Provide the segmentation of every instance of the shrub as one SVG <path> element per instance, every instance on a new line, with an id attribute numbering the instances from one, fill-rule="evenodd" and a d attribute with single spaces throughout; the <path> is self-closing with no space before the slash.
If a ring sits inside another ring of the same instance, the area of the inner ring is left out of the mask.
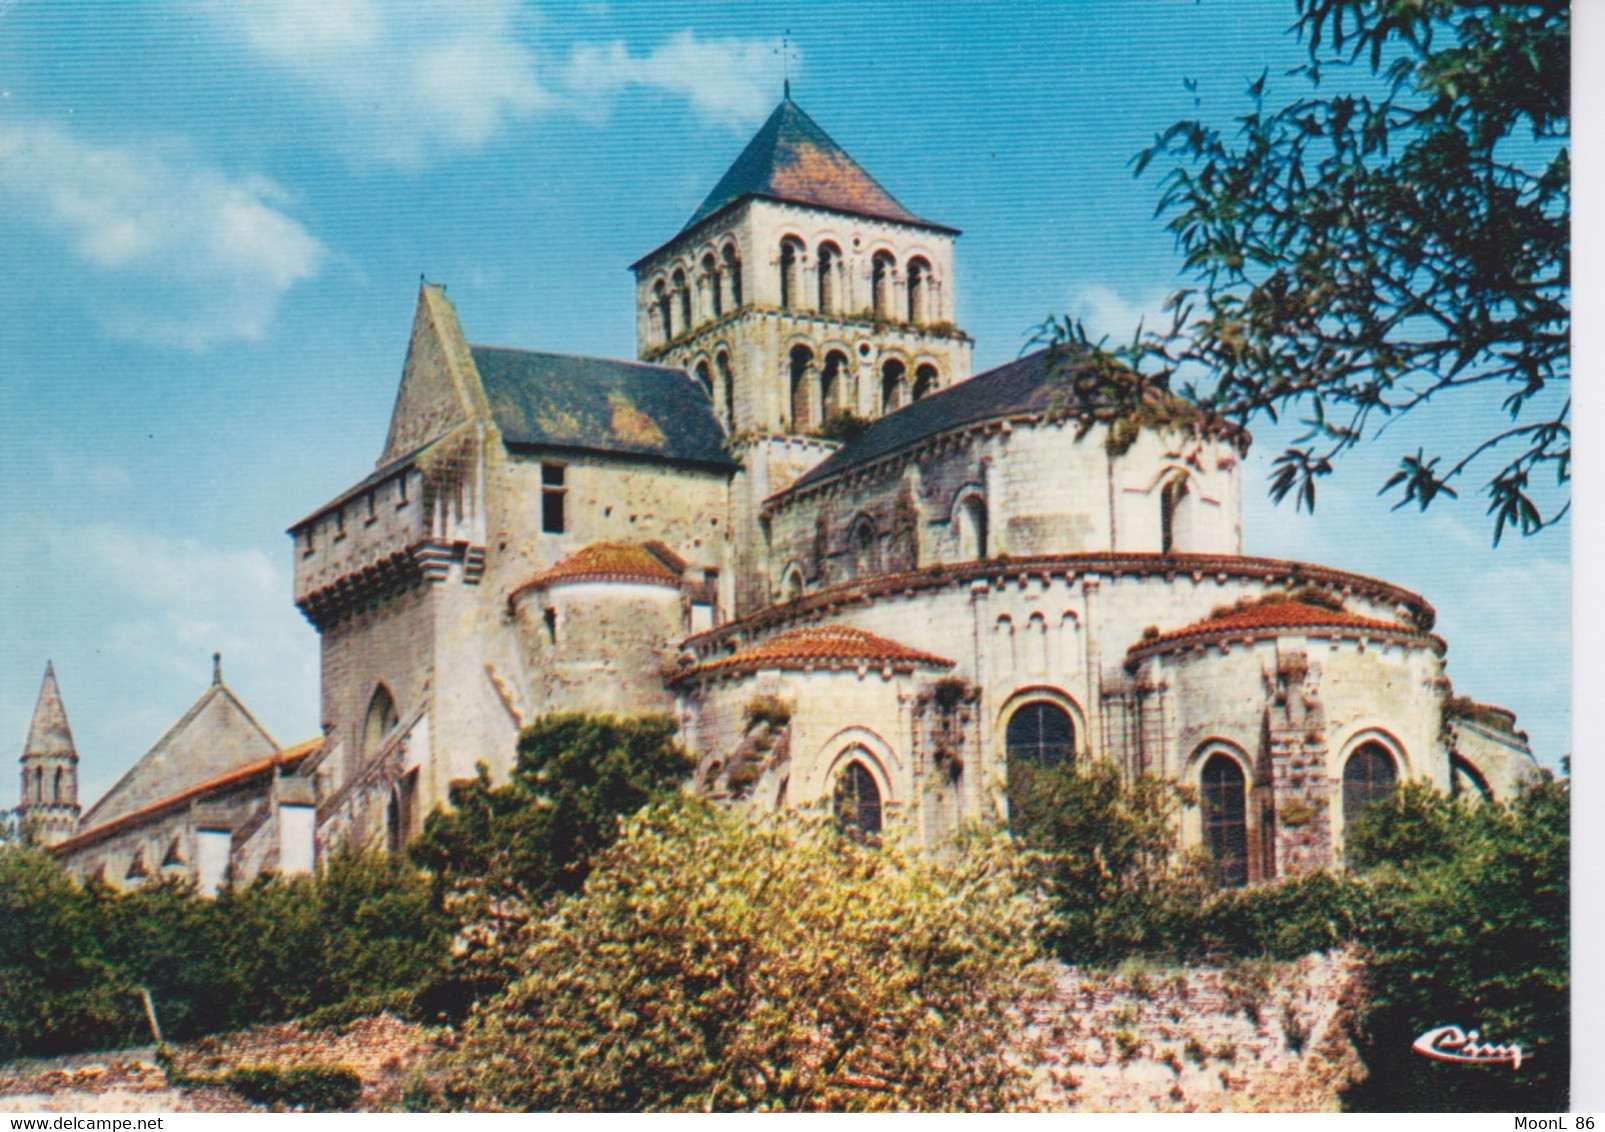
<path id="1" fill-rule="evenodd" d="M 1049 986 L 1032 961 L 1037 902 L 1021 890 L 1015 857 L 995 836 L 945 860 L 888 844 L 878 850 L 842 837 L 829 822 L 785 814 L 758 822 L 697 803 L 640 814 L 599 861 L 584 890 L 520 940 L 519 981 L 472 1017 L 447 1091 L 461 1104 L 478 1109 L 724 1110 L 1003 1109 L 1025 1098 L 1033 1065 L 1018 1030 Z"/>

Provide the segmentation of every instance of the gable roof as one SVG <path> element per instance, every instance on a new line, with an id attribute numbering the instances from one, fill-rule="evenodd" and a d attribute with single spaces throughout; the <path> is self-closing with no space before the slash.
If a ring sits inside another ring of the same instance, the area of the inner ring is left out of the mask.
<path id="1" fill-rule="evenodd" d="M 725 436 L 706 390 L 685 371 L 664 366 L 473 345 L 471 355 L 497 428 L 507 444 L 578 449 L 701 463 L 728 470 L 736 467 L 724 449 Z"/>
<path id="2" fill-rule="evenodd" d="M 206 780 L 277 752 L 280 747 L 226 685 L 217 679 L 176 724 L 84 815 L 79 828 L 87 829 L 114 819 Z"/>
<path id="3" fill-rule="evenodd" d="M 103 840 L 107 837 L 169 813 L 192 801 L 236 786 L 258 776 L 280 769 L 291 770 L 322 748 L 324 739 L 320 736 L 209 777 L 150 803 L 99 823 L 52 847 L 51 851 L 59 857 Z M 172 857 L 174 851 L 170 846 L 167 856 Z"/>
<path id="4" fill-rule="evenodd" d="M 988 421 L 1037 416 L 1051 412 L 1082 421 L 1110 411 L 1111 403 L 1075 379 L 1080 374 L 1097 372 L 1077 359 L 1086 355 L 1061 347 L 1048 347 L 940 390 L 879 419 L 800 478 L 787 490 L 792 492 L 871 463 L 940 434 Z M 1247 441 L 1246 431 L 1228 422 L 1216 420 L 1208 425 L 1212 432 Z M 1181 400 L 1178 395 L 1156 386 L 1151 395 Z"/>
<path id="5" fill-rule="evenodd" d="M 956 231 L 919 218 L 907 210 L 817 124 L 787 95 L 681 230 L 687 231 L 714 213 L 743 198 L 756 196 L 952 232 Z"/>

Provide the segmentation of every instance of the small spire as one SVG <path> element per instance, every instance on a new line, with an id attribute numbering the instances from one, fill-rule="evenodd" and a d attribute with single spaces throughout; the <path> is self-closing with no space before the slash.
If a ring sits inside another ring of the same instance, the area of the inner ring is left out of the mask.
<path id="1" fill-rule="evenodd" d="M 785 100 L 789 101 L 791 98 L 791 86 L 789 77 L 784 80 L 783 87 L 783 95 Z"/>
<path id="2" fill-rule="evenodd" d="M 23 758 L 51 756 L 62 756 L 76 759 L 77 754 L 63 704 L 53 664 L 47 661 L 47 667 L 32 720 Z"/>
<path id="3" fill-rule="evenodd" d="M 221 652 L 214 652 L 212 657 L 213 665 L 213 672 L 212 681 L 213 685 L 222 685 L 221 656 Z"/>

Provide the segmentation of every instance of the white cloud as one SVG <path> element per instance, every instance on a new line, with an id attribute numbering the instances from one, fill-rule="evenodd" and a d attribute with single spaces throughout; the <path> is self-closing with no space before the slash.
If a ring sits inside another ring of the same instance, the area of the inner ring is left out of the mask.
<path id="1" fill-rule="evenodd" d="M 423 166 L 438 152 L 476 149 L 511 121 L 526 117 L 550 105 L 553 98 L 538 79 L 535 54 L 525 41 L 530 28 L 517 0 L 421 0 L 403 5 L 376 0 L 274 0 L 273 4 L 225 0 L 206 9 L 217 26 L 299 82 L 313 97 L 331 102 L 345 121 L 344 140 L 360 156 L 407 168 Z"/>
<path id="2" fill-rule="evenodd" d="M 277 0 L 273 4 L 217 0 L 205 8 L 216 28 L 287 78 L 320 116 L 319 129 L 332 129 L 338 145 L 361 160 L 416 170 L 446 155 L 477 150 L 517 123 L 544 115 L 562 115 L 592 122 L 606 121 L 615 99 L 630 87 L 649 89 L 686 99 L 703 120 L 738 128 L 751 127 L 774 104 L 781 61 L 771 40 L 703 39 L 685 30 L 643 54 L 633 54 L 623 42 L 575 45 L 563 60 L 539 50 L 537 12 L 519 0 L 413 0 L 405 5 L 384 0 Z M 329 109 L 339 116 L 331 126 L 323 113 Z"/>
<path id="3" fill-rule="evenodd" d="M 259 177 L 234 178 L 178 154 L 86 141 L 49 124 L 0 125 L 0 199 L 8 198 L 13 215 L 27 217 L 62 235 L 78 259 L 95 269 L 84 296 L 109 331 L 121 337 L 201 350 L 221 340 L 260 338 L 276 314 L 280 298 L 297 283 L 315 277 L 324 254 L 321 244 L 284 210 L 286 196 L 271 182 Z"/>
<path id="4" fill-rule="evenodd" d="M 609 101 L 631 85 L 684 97 L 705 121 L 741 129 L 755 125 L 773 108 L 782 62 L 777 53 L 777 43 L 769 40 L 698 39 L 692 31 L 680 31 L 659 47 L 641 55 L 632 54 L 623 42 L 576 46 L 562 72 L 562 88 L 596 113 L 605 115 Z"/>
<path id="5" fill-rule="evenodd" d="M 1136 299 L 1131 299 L 1102 284 L 1078 285 L 1071 290 L 1066 313 L 1082 321 L 1092 341 L 1107 337 L 1111 346 L 1131 343 L 1140 323 L 1145 332 L 1168 331 L 1173 317 L 1163 309 L 1170 291 L 1155 291 Z"/>

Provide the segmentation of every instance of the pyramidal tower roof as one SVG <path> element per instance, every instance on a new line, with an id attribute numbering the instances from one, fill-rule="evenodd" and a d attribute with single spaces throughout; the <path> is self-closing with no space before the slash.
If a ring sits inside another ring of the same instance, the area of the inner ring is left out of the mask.
<path id="1" fill-rule="evenodd" d="M 789 92 L 685 225 L 682 233 L 736 200 L 756 196 L 948 231 L 953 230 L 922 219 L 909 212 L 790 98 Z"/>
<path id="2" fill-rule="evenodd" d="M 24 751 L 23 758 L 56 756 L 77 759 L 77 754 L 52 664 L 48 662 Z"/>

